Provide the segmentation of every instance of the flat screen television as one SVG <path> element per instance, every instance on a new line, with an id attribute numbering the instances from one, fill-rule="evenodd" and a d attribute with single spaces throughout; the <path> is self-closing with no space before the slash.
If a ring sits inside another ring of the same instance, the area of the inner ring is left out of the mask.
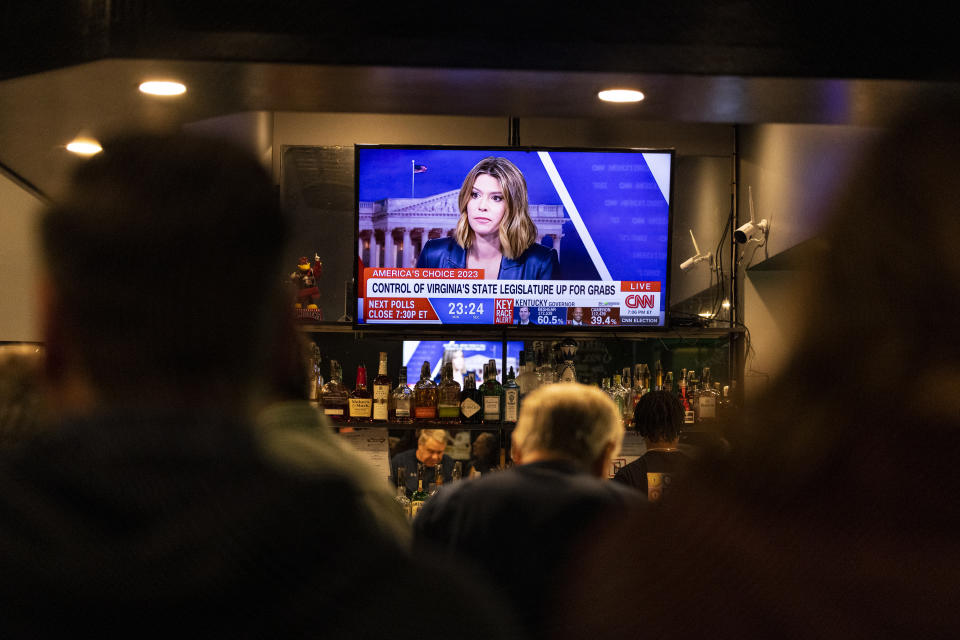
<path id="1" fill-rule="evenodd" d="M 666 328 L 668 303 L 674 150 L 667 149 L 600 149 L 359 145 L 355 146 L 357 280 L 355 325 L 462 325 L 471 327 L 544 326 L 584 329 Z"/>
<path id="2" fill-rule="evenodd" d="M 418 380 L 423 362 L 428 361 L 431 367 L 431 380 L 440 381 L 442 366 L 449 360 L 452 364 L 454 378 L 463 388 L 463 375 L 473 370 L 478 388 L 483 381 L 483 366 L 492 358 L 497 364 L 497 380 L 502 383 L 505 378 L 503 369 L 503 341 L 469 340 L 404 340 L 402 344 L 403 353 L 402 361 L 408 372 L 408 386 L 413 387 Z M 506 368 L 513 367 L 515 374 L 519 373 L 519 355 L 524 346 L 524 341 L 507 341 L 506 346 Z"/>

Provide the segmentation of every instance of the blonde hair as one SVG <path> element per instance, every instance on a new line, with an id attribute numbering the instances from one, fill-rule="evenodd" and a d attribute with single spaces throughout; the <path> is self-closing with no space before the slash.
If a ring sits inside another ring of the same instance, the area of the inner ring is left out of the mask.
<path id="1" fill-rule="evenodd" d="M 479 175 L 489 175 L 498 180 L 505 198 L 505 213 L 500 222 L 499 235 L 501 251 L 506 258 L 515 259 L 537 240 L 538 231 L 529 214 L 527 187 L 523 174 L 513 163 L 505 158 L 492 156 L 483 159 L 474 166 L 464 179 L 458 198 L 460 214 L 454 236 L 457 243 L 466 250 L 473 244 L 474 233 L 469 224 L 467 214 L 467 205 L 470 200 L 475 181 Z"/>
<path id="2" fill-rule="evenodd" d="M 418 439 L 418 446 L 422 446 L 429 440 L 433 440 L 447 445 L 447 432 L 443 429 L 423 429 Z"/>
<path id="3" fill-rule="evenodd" d="M 562 383 L 542 386 L 525 397 L 513 436 L 515 442 L 525 452 L 539 452 L 560 455 L 586 467 L 596 462 L 608 444 L 614 444 L 613 455 L 617 455 L 622 444 L 624 429 L 619 411 L 611 399 L 598 388 L 577 383 Z"/>

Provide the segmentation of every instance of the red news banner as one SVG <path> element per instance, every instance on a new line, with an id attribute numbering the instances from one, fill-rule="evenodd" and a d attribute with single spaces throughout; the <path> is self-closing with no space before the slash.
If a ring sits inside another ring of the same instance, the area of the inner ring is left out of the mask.
<path id="1" fill-rule="evenodd" d="M 416 281 L 464 281 L 483 281 L 484 271 L 475 269 L 423 268 L 384 268 L 364 267 L 359 290 L 365 293 L 365 312 L 364 317 L 368 320 L 391 321 L 403 320 L 435 322 L 441 321 L 428 298 L 436 293 L 429 292 L 427 283 Z M 378 291 L 368 291 L 368 280 L 382 281 Z M 390 282 L 397 279 L 405 281 L 400 283 Z"/>
<path id="2" fill-rule="evenodd" d="M 560 280 L 538 281 L 485 280 L 483 270 L 454 268 L 383 268 L 365 267 L 359 287 L 364 301 L 364 319 L 374 322 L 409 321 L 443 323 L 471 319 L 496 324 L 516 323 L 515 308 L 526 307 L 535 310 L 536 318 L 553 323 L 566 323 L 568 310 L 579 307 L 588 310 L 584 324 L 650 324 L 660 316 L 660 283 L 656 281 L 580 281 Z"/>

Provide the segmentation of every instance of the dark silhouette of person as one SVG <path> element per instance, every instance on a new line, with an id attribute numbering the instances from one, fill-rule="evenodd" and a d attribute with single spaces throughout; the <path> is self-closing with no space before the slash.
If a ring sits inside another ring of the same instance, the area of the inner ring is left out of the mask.
<path id="1" fill-rule="evenodd" d="M 637 488 L 650 502 L 658 502 L 673 490 L 673 482 L 682 479 L 691 459 L 679 449 L 680 434 L 684 418 L 684 410 L 677 397 L 671 391 L 653 390 L 641 396 L 634 408 L 634 428 L 644 438 L 646 449 L 644 454 L 617 471 L 612 480 Z"/>
<path id="2" fill-rule="evenodd" d="M 279 334 L 282 265 L 289 225 L 281 211 L 270 176 L 253 156 L 224 141 L 177 134 L 131 134 L 104 143 L 102 152 L 77 167 L 67 192 L 45 209 L 39 221 L 44 270 L 40 292 L 46 375 L 60 420 L 54 433 L 0 457 L 0 637 L 39 637 L 91 632 L 109 635 L 168 636 L 185 632 L 217 637 L 322 636 L 326 638 L 421 637 L 421 624 L 410 612 L 421 605 L 423 584 L 433 588 L 434 619 L 482 638 L 512 635 L 509 611 L 499 609 L 495 595 L 458 578 L 443 565 L 416 560 L 379 527 L 355 481 L 331 470 L 309 473 L 264 451 L 253 418 L 265 404 L 271 353 Z"/>
<path id="3" fill-rule="evenodd" d="M 555 578 L 582 544 L 589 544 L 591 529 L 608 518 L 620 518 L 633 509 L 642 508 L 643 500 L 636 490 L 606 480 L 606 474 L 621 445 L 624 431 L 618 410 L 610 398 L 597 387 L 572 383 L 542 386 L 526 396 L 512 438 L 511 454 L 515 465 L 509 469 L 450 485 L 427 502 L 413 521 L 415 550 L 435 551 L 454 562 L 464 560 L 488 578 L 511 605 L 530 637 L 551 638 L 556 621 L 547 612 L 556 587 Z M 496 541 L 500 548 L 491 555 L 490 545 Z"/>
<path id="4" fill-rule="evenodd" d="M 808 264 L 804 326 L 789 365 L 729 430 L 730 451 L 720 458 L 701 457 L 667 507 L 642 523 L 630 518 L 601 535 L 565 577 L 567 596 L 555 611 L 565 632 L 557 637 L 753 638 L 956 637 L 960 632 L 960 615 L 955 594 L 960 592 L 960 540 L 957 536 L 960 440 L 960 396 L 955 392 L 960 368 L 960 336 L 955 327 L 960 307 L 960 217 L 956 214 L 960 193 L 960 105 L 955 101 L 909 113 L 877 136 L 829 207 L 826 226 L 813 243 L 817 249 Z"/>

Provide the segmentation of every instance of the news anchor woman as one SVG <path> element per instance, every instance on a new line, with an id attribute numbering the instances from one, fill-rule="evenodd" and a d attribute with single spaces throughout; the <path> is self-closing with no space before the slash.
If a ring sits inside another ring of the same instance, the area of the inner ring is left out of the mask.
<path id="1" fill-rule="evenodd" d="M 487 157 L 474 166 L 464 180 L 458 198 L 460 214 L 454 237 L 429 240 L 421 251 L 416 266 L 422 268 L 458 268 L 483 269 L 485 279 L 524 280 L 559 279 L 560 266 L 557 252 L 536 242 L 537 228 L 530 217 L 528 207 L 527 185 L 522 173 L 513 163 L 503 157 Z"/>

